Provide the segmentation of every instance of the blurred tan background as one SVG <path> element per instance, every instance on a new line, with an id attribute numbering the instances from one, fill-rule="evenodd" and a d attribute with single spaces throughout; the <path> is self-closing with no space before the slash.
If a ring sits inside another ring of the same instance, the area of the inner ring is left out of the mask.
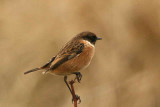
<path id="1" fill-rule="evenodd" d="M 73 107 L 71 100 L 71 96 L 63 81 L 63 77 L 48 75 L 42 75 L 41 72 L 36 72 L 31 74 L 25 75 L 23 73 L 28 70 L 42 65 L 55 55 L 62 46 L 75 35 L 83 31 L 92 31 L 104 39 L 97 42 L 95 55 L 89 67 L 82 72 L 83 78 L 81 84 L 77 83 L 75 85 L 76 93 L 81 96 L 82 102 L 78 107 L 160 107 L 160 10 L 160 1 L 156 0 L 77 0 L 41 0 L 37 1 L 33 0 L 0 0 L 0 51 L 0 107 Z"/>

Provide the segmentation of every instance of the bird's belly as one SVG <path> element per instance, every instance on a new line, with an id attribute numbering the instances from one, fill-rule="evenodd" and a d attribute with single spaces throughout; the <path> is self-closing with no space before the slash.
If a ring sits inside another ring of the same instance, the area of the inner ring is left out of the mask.
<path id="1" fill-rule="evenodd" d="M 85 68 L 89 65 L 92 58 L 94 54 L 94 48 L 92 47 L 86 47 L 81 54 L 70 60 L 69 60 L 61 65 L 59 67 L 49 73 L 52 73 L 56 75 L 68 75 L 81 70 Z"/>

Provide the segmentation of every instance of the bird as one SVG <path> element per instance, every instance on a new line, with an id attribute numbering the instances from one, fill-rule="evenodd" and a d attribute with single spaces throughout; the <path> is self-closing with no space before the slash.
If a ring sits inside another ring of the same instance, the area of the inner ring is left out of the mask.
<path id="1" fill-rule="evenodd" d="M 73 74 L 77 75 L 76 76 L 77 81 L 80 82 L 82 77 L 82 73 L 81 75 L 80 71 L 86 68 L 90 63 L 94 55 L 95 51 L 95 44 L 97 40 L 101 40 L 102 38 L 95 36 L 97 35 L 92 32 L 86 31 L 80 33 L 75 36 L 61 48 L 59 52 L 53 57 L 47 63 L 40 67 L 24 72 L 24 74 L 26 74 L 37 71 L 41 70 L 45 70 L 41 73 L 45 74 L 47 73 L 55 75 L 64 76 L 64 81 L 73 96 L 72 91 L 67 82 L 67 76 Z"/>

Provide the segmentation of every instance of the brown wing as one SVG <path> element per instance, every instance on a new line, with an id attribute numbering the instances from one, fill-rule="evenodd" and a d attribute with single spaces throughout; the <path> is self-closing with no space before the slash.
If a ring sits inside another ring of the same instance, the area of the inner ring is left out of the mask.
<path id="1" fill-rule="evenodd" d="M 45 70 L 45 73 L 49 71 L 50 70 L 54 70 L 55 69 L 67 61 L 75 57 L 80 54 L 83 50 L 84 48 L 84 44 L 82 43 L 79 44 L 74 46 L 70 49 L 68 51 L 64 51 L 64 52 L 57 56 L 58 57 L 57 60 L 58 61 L 54 60 L 56 61 L 46 72 Z"/>
<path id="2" fill-rule="evenodd" d="M 51 63 L 55 60 L 56 57 L 52 57 L 54 58 L 50 59 L 50 61 L 46 63 L 46 64 L 41 67 L 43 69 L 50 67 Z"/>

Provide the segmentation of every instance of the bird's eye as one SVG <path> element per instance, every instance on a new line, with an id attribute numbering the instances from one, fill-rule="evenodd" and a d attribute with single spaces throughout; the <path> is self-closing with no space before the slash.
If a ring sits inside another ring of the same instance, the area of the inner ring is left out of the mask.
<path id="1" fill-rule="evenodd" d="M 90 40 L 96 40 L 96 38 L 98 37 L 94 36 L 89 37 L 92 39 Z"/>

